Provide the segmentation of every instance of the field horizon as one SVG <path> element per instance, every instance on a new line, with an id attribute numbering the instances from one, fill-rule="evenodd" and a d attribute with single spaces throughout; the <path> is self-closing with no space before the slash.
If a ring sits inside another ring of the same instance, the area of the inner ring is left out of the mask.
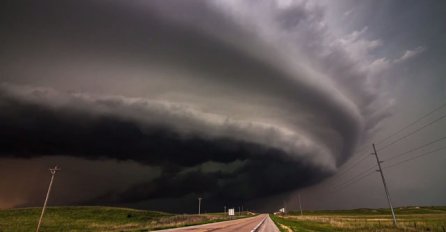
<path id="1" fill-rule="evenodd" d="M 48 207 L 43 220 L 42 231 L 147 231 L 203 224 L 248 217 L 256 214 L 249 212 L 244 212 L 231 218 L 221 212 L 199 214 L 177 214 L 165 212 L 131 208 L 107 206 L 55 206 Z M 283 215 L 270 215 L 281 231 L 305 231 L 309 230 L 324 231 L 349 231 L 357 229 L 364 231 L 372 231 L 377 229 L 392 230 L 390 210 L 383 208 L 356 208 L 358 209 L 334 210 L 303 210 L 304 216 L 300 216 L 300 211 L 290 211 Z M 397 217 L 403 228 L 411 232 L 410 227 L 427 228 L 441 228 L 446 225 L 446 206 L 405 206 L 395 208 Z M 20 208 L 0 209 L 0 231 L 29 231 L 35 229 L 41 212 L 41 207 L 24 207 Z"/>

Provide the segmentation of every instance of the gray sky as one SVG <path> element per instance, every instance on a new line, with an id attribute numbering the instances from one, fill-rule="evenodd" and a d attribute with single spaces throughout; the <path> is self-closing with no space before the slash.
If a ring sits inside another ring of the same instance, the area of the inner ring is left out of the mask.
<path id="1" fill-rule="evenodd" d="M 220 209 L 222 204 L 242 204 L 259 209 L 276 209 L 285 200 L 290 207 L 296 207 L 294 191 L 301 190 L 307 208 L 340 208 L 385 206 L 383 191 L 377 175 L 371 175 L 332 194 L 333 189 L 374 165 L 372 157 L 363 160 L 343 175 L 336 174 L 369 151 L 373 142 L 380 148 L 446 113 L 445 107 L 386 141 L 378 142 L 446 101 L 445 67 L 442 63 L 446 57 L 444 44 L 446 34 L 444 4 L 400 1 L 336 1 L 233 1 L 95 1 L 14 1 L 3 3 L 0 56 L 0 131 L 1 141 L 0 186 L 12 186 L 8 192 L 0 196 L 0 208 L 40 205 L 47 180 L 46 168 L 57 162 L 64 168 L 55 189 L 54 204 L 106 204 L 189 212 L 193 210 L 193 199 L 201 194 L 207 199 L 209 210 Z M 444 150 L 385 170 L 396 205 L 445 204 L 446 187 L 441 184 L 446 174 L 439 164 L 445 164 Z M 446 120 L 440 120 L 380 152 L 383 160 L 445 136 Z M 385 166 L 422 154 L 424 149 L 388 161 Z M 446 146 L 446 140 L 424 148 L 428 151 Z"/>
<path id="2" fill-rule="evenodd" d="M 352 162 L 344 165 L 349 171 L 340 173 L 316 186 L 301 191 L 303 196 L 307 198 L 307 207 L 312 208 L 325 208 L 386 207 L 387 205 L 379 173 L 375 173 L 359 180 L 353 179 L 353 183 L 348 181 L 376 164 L 374 157 L 361 159 L 363 153 L 372 152 L 371 143 L 376 142 L 378 148 L 402 137 L 445 115 L 446 111 L 444 107 L 379 145 L 379 141 L 398 131 L 429 112 L 444 104 L 446 97 L 446 70 L 443 64 L 446 55 L 443 41 L 446 39 L 446 30 L 444 26 L 444 4 L 440 2 L 400 1 L 363 1 L 359 4 L 352 1 L 340 1 L 342 4 L 334 4 L 327 7 L 327 16 L 331 25 L 343 33 L 367 27 L 365 35 L 370 39 L 381 41 L 381 46 L 373 51 L 371 55 L 384 56 L 387 61 L 400 55 L 402 50 L 412 47 L 422 47 L 422 52 L 412 59 L 394 66 L 381 75 L 389 81 L 384 88 L 395 103 L 390 110 L 391 115 L 380 123 L 374 136 L 363 143 L 369 149 L 352 158 Z M 437 122 L 402 140 L 379 153 L 386 167 L 420 155 L 427 154 L 421 157 L 384 170 L 394 202 L 397 206 L 414 205 L 445 205 L 446 188 L 442 183 L 446 176 L 443 166 L 445 162 L 445 150 L 441 150 L 446 144 L 443 139 L 419 150 L 387 160 L 397 155 L 444 137 L 445 120 L 438 120 Z M 297 201 L 293 195 L 289 199 L 291 207 L 297 207 Z M 335 193 L 326 193 L 329 188 L 335 189 Z M 350 166 L 363 159 L 351 169 Z"/>

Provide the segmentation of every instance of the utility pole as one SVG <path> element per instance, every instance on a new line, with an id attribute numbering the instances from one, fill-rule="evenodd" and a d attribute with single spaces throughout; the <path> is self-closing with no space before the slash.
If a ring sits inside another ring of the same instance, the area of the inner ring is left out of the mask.
<path id="1" fill-rule="evenodd" d="M 198 200 L 198 213 L 200 216 L 201 212 L 201 200 L 204 198 L 199 197 Z"/>
<path id="2" fill-rule="evenodd" d="M 298 199 L 300 211 L 301 216 L 303 216 L 302 206 L 301 201 L 300 192 L 298 192 Z"/>
<path id="3" fill-rule="evenodd" d="M 380 161 L 375 147 L 375 144 L 372 144 L 374 152 L 373 154 L 375 155 L 379 169 L 378 171 L 380 172 L 386 195 L 389 206 L 390 207 L 393 219 L 393 224 L 396 228 L 397 224 L 396 217 L 394 211 L 391 201 L 390 193 L 389 193 L 385 179 L 381 165 L 381 163 L 384 161 Z"/>
<path id="4" fill-rule="evenodd" d="M 284 199 L 283 201 L 283 206 L 284 212 L 282 213 L 285 213 L 286 209 L 286 203 Z"/>
<path id="5" fill-rule="evenodd" d="M 57 165 L 53 168 L 50 168 L 49 170 L 52 176 L 51 177 L 50 183 L 48 189 L 45 200 L 41 214 L 37 227 L 36 232 L 40 232 L 39 231 L 41 224 L 42 220 L 46 207 L 49 196 L 51 189 L 54 178 L 55 175 L 57 171 L 61 170 Z"/>
<path id="6" fill-rule="evenodd" d="M 226 214 L 226 204 L 224 207 L 224 214 Z"/>

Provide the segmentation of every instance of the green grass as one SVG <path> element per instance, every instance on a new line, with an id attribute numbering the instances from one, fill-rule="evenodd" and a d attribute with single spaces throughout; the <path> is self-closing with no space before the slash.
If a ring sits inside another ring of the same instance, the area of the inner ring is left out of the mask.
<path id="1" fill-rule="evenodd" d="M 206 214 L 198 215 L 179 215 L 150 211 L 123 208 L 105 207 L 51 207 L 46 210 L 41 229 L 42 232 L 51 231 L 144 231 L 193 225 L 229 220 L 228 216 L 221 213 Z M 40 208 L 23 208 L 19 209 L 14 209 L 0 210 L 0 232 L 6 232 L 35 231 L 40 214 Z M 245 217 L 248 215 L 243 215 L 239 217 Z"/>
<path id="2" fill-rule="evenodd" d="M 446 207 L 406 207 L 402 208 L 398 208 L 396 212 L 398 223 L 398 228 L 393 227 L 392 218 L 388 209 L 357 209 L 355 210 L 305 211 L 304 216 L 300 216 L 300 213 L 292 212 L 286 215 L 271 215 L 271 217 L 281 231 L 346 231 L 437 231 L 444 232 L 444 227 L 446 230 Z"/>
<path id="3" fill-rule="evenodd" d="M 332 214 L 337 215 L 374 215 L 391 214 L 390 209 L 387 208 L 383 209 L 379 209 L 359 208 L 361 209 L 341 210 L 327 210 L 309 211 L 305 211 L 305 215 L 328 215 Z M 446 214 L 446 206 L 419 207 L 410 206 L 408 207 L 403 207 L 395 208 L 396 215 L 397 214 Z M 287 214 L 294 215 L 300 215 L 300 212 L 292 211 Z"/>
<path id="4" fill-rule="evenodd" d="M 280 216 L 270 215 L 272 219 L 275 223 L 281 232 L 288 232 L 290 228 L 292 232 L 293 231 L 318 231 L 322 232 L 327 231 L 327 232 L 332 231 L 336 231 L 329 226 L 320 223 L 302 220 L 292 220 L 286 219 Z M 288 228 L 284 228 L 285 225 Z"/>

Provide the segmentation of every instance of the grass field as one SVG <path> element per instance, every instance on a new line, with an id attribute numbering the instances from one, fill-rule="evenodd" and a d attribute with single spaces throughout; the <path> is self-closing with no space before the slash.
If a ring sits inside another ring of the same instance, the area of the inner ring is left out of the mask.
<path id="1" fill-rule="evenodd" d="M 389 210 L 385 209 L 362 209 L 352 210 L 330 211 L 308 211 L 304 212 L 304 216 L 300 216 L 300 214 L 292 212 L 286 215 L 271 215 L 271 217 L 282 232 L 295 231 L 360 231 L 435 231 L 446 232 L 446 207 L 407 207 L 396 209 L 398 228 L 393 227 L 392 218 Z"/>
<path id="2" fill-rule="evenodd" d="M 59 231 L 148 231 L 158 229 L 169 228 L 201 224 L 220 221 L 229 220 L 228 216 L 222 213 L 193 215 L 177 215 L 159 212 L 140 210 L 122 208 L 104 207 L 51 207 L 46 210 L 41 230 L 42 232 Z M 40 208 L 24 208 L 20 209 L 14 209 L 0 210 L 0 232 L 6 232 L 35 231 L 40 214 Z M 246 214 L 238 217 L 246 217 Z"/>

